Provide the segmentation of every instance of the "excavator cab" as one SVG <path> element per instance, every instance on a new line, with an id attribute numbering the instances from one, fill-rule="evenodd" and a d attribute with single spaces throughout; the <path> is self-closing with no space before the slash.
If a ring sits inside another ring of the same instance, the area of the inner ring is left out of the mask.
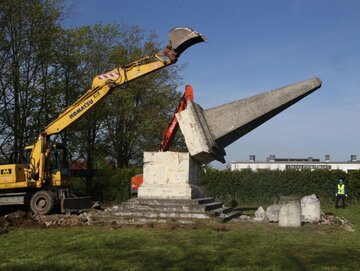
<path id="1" fill-rule="evenodd" d="M 200 33 L 190 28 L 186 27 L 176 27 L 172 29 L 171 29 L 168 34 L 169 40 L 169 46 L 176 54 L 177 59 L 186 49 L 200 42 L 206 42 L 207 40 L 205 36 L 204 36 Z"/>
<path id="2" fill-rule="evenodd" d="M 52 176 L 51 178 L 53 187 L 54 186 L 68 186 L 70 185 L 69 181 L 70 177 L 69 165 L 67 156 L 67 152 L 64 146 L 60 143 L 55 143 L 52 147 L 53 149 L 50 155 L 49 159 L 50 159 L 49 164 L 50 168 L 49 172 L 50 172 Z"/>

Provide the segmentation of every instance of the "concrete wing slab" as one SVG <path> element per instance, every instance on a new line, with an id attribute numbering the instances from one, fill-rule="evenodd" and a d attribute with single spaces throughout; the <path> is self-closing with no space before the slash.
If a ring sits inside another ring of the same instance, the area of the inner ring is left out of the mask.
<path id="1" fill-rule="evenodd" d="M 201 163 L 208 163 L 215 160 L 225 163 L 225 153 L 224 148 L 292 105 L 316 90 L 321 87 L 321 80 L 315 77 L 304 81 L 254 96 L 205 110 L 200 106 L 195 103 L 189 104 L 187 109 L 177 114 L 176 116 L 185 139 L 190 155 L 195 159 Z"/>

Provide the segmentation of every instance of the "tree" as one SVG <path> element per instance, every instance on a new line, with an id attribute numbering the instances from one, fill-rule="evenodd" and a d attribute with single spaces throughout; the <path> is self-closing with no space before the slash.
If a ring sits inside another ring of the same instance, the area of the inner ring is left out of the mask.
<path id="1" fill-rule="evenodd" d="M 147 149 L 157 149 L 161 133 L 166 126 L 168 114 L 172 113 L 179 96 L 175 91 L 179 77 L 178 73 L 179 67 L 169 68 L 155 73 L 118 88 L 101 105 L 96 107 L 84 118 L 79 121 L 62 136 L 63 141 L 79 160 L 85 161 L 89 170 L 93 169 L 96 164 L 102 164 L 105 159 L 115 161 L 119 167 L 129 166 L 131 162 L 139 163 L 142 158 L 142 150 Z M 85 90 L 79 86 L 86 86 L 90 84 L 93 77 L 141 58 L 158 52 L 159 48 L 156 44 L 156 35 L 150 34 L 145 41 L 145 32 L 138 27 L 114 24 L 110 25 L 97 24 L 92 27 L 87 26 L 65 31 L 59 41 L 57 68 L 60 91 L 66 107 L 76 100 L 73 95 L 80 96 Z M 88 193 L 91 186 L 91 178 L 87 177 Z M 73 96 L 70 102 L 69 96 Z"/>
<path id="2" fill-rule="evenodd" d="M 175 90 L 180 80 L 179 71 L 183 68 L 178 66 L 171 66 L 152 74 L 148 75 L 130 83 L 114 93 L 113 97 L 107 101 L 108 109 L 108 113 L 105 118 L 104 129 L 105 133 L 105 149 L 107 152 L 107 156 L 115 160 L 118 167 L 127 167 L 132 164 L 138 165 L 142 162 L 143 151 L 153 151 L 158 149 L 162 133 L 166 127 L 177 104 L 180 96 Z M 161 50 L 156 40 L 156 35 L 152 34 L 144 39 L 144 32 L 137 27 L 128 27 L 122 32 L 124 37 L 121 42 L 113 51 L 111 58 L 115 66 L 120 66 L 140 58 L 147 55 L 153 55 Z"/>
<path id="3" fill-rule="evenodd" d="M 97 24 L 93 26 L 85 26 L 74 29 L 62 29 L 59 23 L 64 13 L 61 0 L 2 0 L 0 6 L 0 155 L 4 157 L 12 150 L 20 150 L 27 144 L 35 142 L 38 135 L 65 108 L 70 105 L 90 87 L 93 77 L 141 58 L 161 51 L 156 34 L 146 32 L 139 27 L 115 24 Z M 120 87 L 101 105 L 92 110 L 89 114 L 59 136 L 63 142 L 77 158 L 85 160 L 90 169 L 105 159 L 114 160 L 119 167 L 141 163 L 143 150 L 156 150 L 160 139 L 180 96 L 175 90 L 180 80 L 179 72 L 184 67 L 173 65 Z"/>
<path id="4" fill-rule="evenodd" d="M 0 27 L 1 31 L 0 38 L 0 106 L 1 110 L 0 121 L 0 154 L 5 157 L 12 150 L 20 150 L 26 143 L 33 142 L 39 132 L 54 114 L 52 88 L 51 82 L 54 70 L 52 66 L 53 59 L 53 40 L 59 29 L 59 20 L 61 13 L 60 1 L 32 0 L 3 0 L 0 4 Z"/>

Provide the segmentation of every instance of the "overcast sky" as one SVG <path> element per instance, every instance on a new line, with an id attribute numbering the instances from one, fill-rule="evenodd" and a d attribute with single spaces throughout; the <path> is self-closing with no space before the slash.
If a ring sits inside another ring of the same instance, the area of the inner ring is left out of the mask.
<path id="1" fill-rule="evenodd" d="M 255 154 L 257 160 L 265 160 L 268 155 L 274 154 L 278 157 L 314 157 L 323 160 L 325 154 L 330 154 L 333 161 L 342 161 L 349 160 L 351 154 L 356 154 L 360 160 L 360 0 L 282 0 L 270 1 L 266 0 L 178 1 L 66 0 L 66 6 L 71 9 L 70 16 L 64 21 L 65 26 L 92 25 L 99 22 L 108 23 L 116 22 L 139 26 L 143 29 L 156 32 L 165 46 L 167 42 L 167 31 L 176 26 L 187 26 L 197 30 L 206 36 L 209 42 L 196 45 L 182 54 L 179 63 L 187 63 L 187 67 L 183 73 L 184 84 L 191 84 L 195 92 L 195 101 L 205 109 L 228 102 L 248 97 L 316 76 L 320 77 L 323 83 L 321 88 L 267 122 L 226 148 L 226 162 L 248 160 L 248 154 Z M 183 93 L 184 85 L 177 89 Z M 220 163 L 215 163 L 214 167 L 221 167 Z"/>

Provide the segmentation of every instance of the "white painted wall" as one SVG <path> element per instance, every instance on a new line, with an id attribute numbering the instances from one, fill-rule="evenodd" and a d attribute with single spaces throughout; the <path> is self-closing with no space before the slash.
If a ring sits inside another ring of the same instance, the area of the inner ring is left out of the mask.
<path id="1" fill-rule="evenodd" d="M 360 170 L 360 161 L 352 162 L 241 162 L 231 161 L 231 171 L 245 169 L 251 169 L 255 171 L 258 169 L 284 170 L 287 168 L 292 168 L 299 169 L 308 168 L 312 169 L 319 168 L 327 168 L 331 170 L 335 170 L 338 169 L 347 172 L 350 170 Z"/>

